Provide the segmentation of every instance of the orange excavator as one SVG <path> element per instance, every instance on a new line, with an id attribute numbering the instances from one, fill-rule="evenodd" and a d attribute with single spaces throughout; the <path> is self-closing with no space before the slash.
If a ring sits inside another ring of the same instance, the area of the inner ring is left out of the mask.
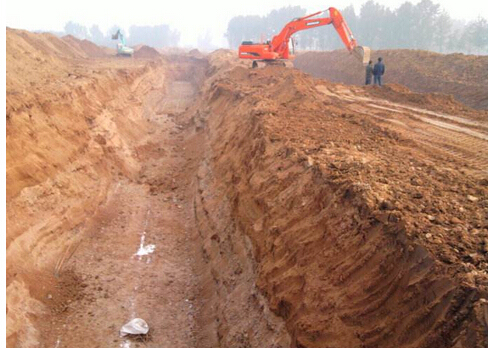
<path id="1" fill-rule="evenodd" d="M 282 29 L 280 33 L 272 38 L 272 40 L 265 43 L 254 43 L 250 41 L 244 41 L 239 47 L 239 58 L 248 59 L 253 59 L 252 68 L 263 67 L 267 65 L 274 65 L 293 66 L 290 60 L 294 58 L 289 52 L 289 42 L 291 38 L 292 48 L 294 48 L 294 42 L 291 36 L 298 31 L 310 29 L 321 26 L 332 24 L 338 33 L 349 52 L 362 61 L 363 65 L 367 65 L 370 59 L 370 48 L 357 45 L 357 41 L 354 38 L 350 29 L 341 14 L 337 9 L 330 7 L 328 10 L 320 11 L 310 15 L 292 20 Z M 329 17 L 316 17 L 326 12 L 329 12 Z"/>

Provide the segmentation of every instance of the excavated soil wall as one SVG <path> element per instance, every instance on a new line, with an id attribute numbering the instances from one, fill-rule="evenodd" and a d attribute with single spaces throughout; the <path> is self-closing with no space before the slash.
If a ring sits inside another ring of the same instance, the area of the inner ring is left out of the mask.
<path id="1" fill-rule="evenodd" d="M 309 155 L 321 152 L 314 137 L 307 140 L 307 133 L 316 133 L 317 127 L 336 123 L 334 113 L 318 113 L 323 104 L 313 97 L 314 82 L 300 73 L 274 68 L 259 71 L 237 68 L 221 79 L 216 78 L 206 91 L 194 120 L 197 130 L 203 132 L 209 144 L 199 171 L 195 204 L 195 215 L 203 245 L 202 267 L 210 266 L 205 297 L 212 299 L 207 305 L 218 310 L 212 322 L 207 315 L 204 321 L 217 331 L 217 340 L 221 346 L 241 346 L 316 347 L 334 346 L 389 347 L 482 347 L 487 344 L 486 325 L 486 286 L 468 285 L 459 271 L 438 259 L 415 235 L 418 225 L 400 214 L 394 207 L 371 196 L 368 180 L 359 180 L 347 174 L 353 167 L 333 163 L 341 157 L 330 155 L 318 161 Z M 364 128 L 352 121 L 348 129 L 347 122 L 343 126 L 357 136 L 386 137 L 385 144 L 396 143 L 395 137 L 378 128 Z M 263 297 L 273 315 L 286 322 L 286 332 L 268 316 L 255 318 L 247 316 L 248 307 L 259 307 L 266 313 Z M 229 308 L 229 301 L 241 304 L 241 315 Z M 242 291 L 241 285 L 253 283 L 252 291 Z M 262 328 L 263 318 L 268 329 L 256 331 L 255 326 Z M 249 276 L 256 272 L 256 282 Z"/>
<path id="2" fill-rule="evenodd" d="M 30 347 L 42 342 L 58 342 L 71 339 L 58 333 L 46 333 L 46 321 L 62 324 L 64 315 L 94 296 L 89 291 L 87 279 L 96 275 L 80 275 L 77 270 L 65 268 L 82 242 L 108 238 L 102 233 L 106 223 L 115 217 L 106 214 L 113 202 L 106 199 L 116 196 L 121 181 L 128 180 L 143 184 L 147 181 L 152 195 L 158 194 L 164 180 L 148 179 L 146 159 L 153 143 L 148 139 L 160 130 L 151 127 L 144 117 L 160 110 L 179 110 L 184 101 L 177 91 L 168 90 L 188 81 L 196 90 L 210 79 L 206 73 L 207 57 L 169 55 L 155 63 L 112 58 L 89 60 L 76 39 L 69 37 L 60 40 L 47 34 L 37 35 L 22 31 L 8 30 L 7 67 L 9 74 L 7 81 L 7 341 L 8 347 Z M 255 265 L 252 246 L 248 238 L 227 219 L 218 219 L 218 215 L 230 216 L 227 201 L 217 202 L 211 200 L 215 186 L 209 167 L 199 167 L 199 162 L 189 161 L 188 171 L 198 174 L 189 189 L 191 209 L 195 224 L 189 223 L 188 230 L 195 231 L 192 247 L 197 262 L 193 268 L 200 281 L 199 297 L 190 300 L 200 307 L 198 319 L 201 329 L 195 335 L 203 347 L 260 345 L 263 341 L 289 347 L 290 340 L 282 320 L 267 309 L 266 301 L 255 286 Z M 191 136 L 187 147 L 201 156 L 207 139 L 199 132 Z M 224 248 L 210 250 L 216 238 L 214 228 L 222 228 L 219 238 L 229 240 Z M 199 105 L 184 114 L 164 113 L 155 116 L 181 119 L 199 109 Z M 176 100 L 162 99 L 159 90 L 164 90 Z M 208 213 L 208 202 L 215 205 L 211 217 Z M 200 158 L 193 153 L 194 161 Z"/>
<path id="3" fill-rule="evenodd" d="M 416 92 L 433 92 L 451 95 L 466 105 L 479 109 L 488 109 L 488 93 L 486 89 L 488 82 L 488 56 L 481 56 L 458 54 L 441 54 L 427 51 L 398 49 L 400 50 L 384 50 L 372 51 L 371 58 L 375 64 L 378 57 L 382 57 L 386 66 L 386 72 L 384 78 L 384 83 L 401 84 Z M 324 78 L 330 81 L 356 85 L 364 84 L 365 76 L 364 67 L 352 56 L 344 50 L 339 50 L 328 52 L 308 52 L 297 55 L 294 64 L 297 68 L 316 77 Z"/>
<path id="4" fill-rule="evenodd" d="M 445 160 L 445 153 L 419 145 L 407 134 L 391 130 L 371 113 L 360 113 L 375 102 L 372 96 L 398 102 L 413 95 L 408 91 L 393 89 L 376 93 L 360 88 L 346 90 L 343 86 L 312 78 L 296 70 L 277 67 L 253 70 L 239 66 L 235 52 L 220 50 L 207 57 L 167 55 L 157 61 L 113 59 L 86 60 L 86 52 L 52 36 L 7 30 L 7 292 L 7 344 L 12 347 L 34 346 L 39 337 L 36 319 L 46 317 L 46 307 L 67 310 L 80 294 L 89 295 L 77 273 L 62 268 L 83 239 L 98 242 L 90 233 L 104 225 L 92 219 L 122 181 L 142 186 L 132 187 L 143 197 L 142 185 L 154 199 L 165 203 L 188 218 L 185 228 L 190 256 L 186 261 L 193 270 L 191 285 L 195 295 L 176 305 L 192 306 L 178 315 L 194 318 L 196 325 L 189 334 L 193 345 L 203 347 L 473 347 L 488 347 L 488 276 L 486 272 L 488 245 L 488 181 L 473 174 L 479 162 L 459 169 L 459 163 Z M 453 118 L 459 130 L 462 124 L 477 128 L 475 147 L 484 142 L 483 114 L 470 110 L 469 119 Z M 172 160 L 164 162 L 165 140 L 157 137 L 164 129 L 179 142 L 170 143 Z M 130 233 L 113 216 L 104 216 L 125 233 Z M 158 163 L 170 164 L 162 177 L 158 177 Z M 464 106 L 451 102 L 452 111 L 461 112 Z M 437 113 L 435 121 L 439 124 L 449 116 Z M 373 104 L 383 111 L 395 104 Z M 114 321 L 105 335 L 118 331 Z M 416 116 L 402 105 L 406 118 Z M 172 280 L 163 285 L 172 292 Z M 442 95 L 424 100 L 438 102 Z M 174 100 L 163 98 L 164 89 Z M 161 123 L 149 123 L 149 115 Z M 167 123 L 168 119 L 174 120 L 174 130 Z M 188 97 L 189 89 L 200 90 Z M 154 237 L 165 238 L 164 231 Z"/>
<path id="5" fill-rule="evenodd" d="M 195 102 L 182 113 L 176 116 L 185 135 L 186 140 L 185 155 L 188 159 L 185 171 L 193 177 L 186 190 L 188 215 L 193 217 L 187 223 L 190 234 L 189 247 L 194 258 L 193 271 L 198 280 L 194 300 L 195 306 L 195 318 L 198 329 L 195 333 L 196 343 L 198 347 L 259 347 L 263 346 L 286 347 L 291 346 L 291 339 L 282 320 L 270 310 L 266 299 L 256 286 L 256 265 L 253 245 L 241 226 L 236 224 L 232 214 L 231 204 L 225 196 L 225 187 L 212 166 L 213 151 L 209 144 L 208 123 L 210 110 L 206 103 L 212 82 L 224 75 L 226 71 L 239 64 L 232 51 L 219 51 L 205 58 L 198 58 L 192 55 L 185 62 L 177 55 L 167 56 L 168 61 L 178 61 L 178 68 L 167 73 L 179 79 L 198 81 L 199 90 Z M 195 62 L 207 61 L 207 70 L 195 69 Z"/>
<path id="6" fill-rule="evenodd" d="M 76 282 L 76 276 L 63 271 L 64 262 L 72 255 L 83 236 L 79 231 L 90 230 L 87 219 L 94 214 L 113 188 L 112 182 L 118 175 L 133 178 L 139 170 L 136 147 L 145 138 L 149 130 L 143 118 L 138 97 L 164 82 L 164 63 L 133 64 L 114 60 L 99 64 L 88 62 L 83 54 L 62 40 L 47 34 L 38 35 L 9 29 L 7 33 L 7 122 L 6 126 L 7 170 L 7 234 L 6 238 L 7 270 L 7 339 L 9 346 L 34 346 L 39 335 L 32 321 L 47 309 L 45 305 L 51 297 L 61 302 L 73 296 L 59 284 Z"/>

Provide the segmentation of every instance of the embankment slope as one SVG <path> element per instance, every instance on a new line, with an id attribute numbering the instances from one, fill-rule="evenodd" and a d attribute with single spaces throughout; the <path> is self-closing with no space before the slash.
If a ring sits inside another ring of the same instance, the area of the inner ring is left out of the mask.
<path id="1" fill-rule="evenodd" d="M 234 69 L 216 79 L 208 88 L 195 119 L 210 141 L 205 164 L 200 175 L 202 184 L 197 193 L 196 213 L 200 219 L 217 210 L 212 204 L 230 205 L 230 216 L 220 215 L 227 223 L 227 229 L 202 229 L 204 262 L 212 264 L 214 255 L 225 255 L 231 236 L 246 235 L 253 247 L 257 287 L 267 300 L 273 313 L 285 321 L 292 347 L 358 346 L 367 347 L 483 347 L 487 345 L 486 319 L 488 290 L 486 209 L 488 189 L 486 183 L 461 170 L 444 158 L 432 157 L 422 145 L 389 129 L 363 113 L 343 113 L 349 103 L 317 91 L 317 85 L 333 88 L 334 84 L 314 79 L 297 71 L 271 67 L 262 70 Z M 232 280 L 239 279 L 238 267 L 232 276 L 223 277 L 224 270 L 215 269 L 214 280 L 232 290 Z M 217 325 L 224 333 L 232 321 L 223 314 Z M 367 95 L 366 89 L 355 93 Z M 475 200 L 466 199 L 472 194 Z M 436 216 L 433 223 L 430 213 Z"/>
<path id="2" fill-rule="evenodd" d="M 65 260 L 71 256 L 82 236 L 79 232 L 87 228 L 87 220 L 106 199 L 114 177 L 122 175 L 132 178 L 139 170 L 135 148 L 146 136 L 148 131 L 138 98 L 152 88 L 164 83 L 164 62 L 147 63 L 109 58 L 102 62 L 93 60 L 88 56 L 100 56 L 96 46 L 71 38 L 60 39 L 50 34 L 34 34 L 24 31 L 7 29 L 6 129 L 7 225 L 7 341 L 10 346 L 28 347 L 36 344 L 38 336 L 33 320 L 46 309 L 45 303 L 50 303 L 48 295 L 62 302 L 64 289 L 55 286 L 64 280 L 54 278 L 60 274 Z"/>
<path id="3" fill-rule="evenodd" d="M 469 106 L 479 109 L 488 109 L 488 93 L 486 87 L 488 83 L 488 56 L 481 56 L 458 54 L 441 54 L 427 51 L 417 50 L 397 49 L 372 51 L 372 59 L 375 63 L 378 57 L 382 57 L 386 65 L 385 83 L 392 83 L 401 84 L 416 92 L 433 92 L 452 95 L 458 100 Z M 364 68 L 345 49 L 328 52 L 308 52 L 297 55 L 294 63 L 297 68 L 316 77 L 324 78 L 330 81 L 356 85 L 364 84 Z"/>

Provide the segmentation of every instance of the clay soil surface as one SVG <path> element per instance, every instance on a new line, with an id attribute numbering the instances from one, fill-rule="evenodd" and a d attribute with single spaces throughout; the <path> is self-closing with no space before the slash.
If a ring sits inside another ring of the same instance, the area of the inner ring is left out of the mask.
<path id="1" fill-rule="evenodd" d="M 426 51 L 401 49 L 403 50 L 384 50 L 372 51 L 371 58 L 375 64 L 378 57 L 382 57 L 386 65 L 385 83 L 400 84 L 407 87 L 413 91 L 427 93 L 439 93 L 452 96 L 465 104 L 478 109 L 488 109 L 488 94 L 485 89 L 488 84 L 488 56 L 481 56 L 458 54 L 442 54 Z M 365 76 L 363 67 L 345 50 L 337 50 L 329 52 L 309 52 L 298 55 L 294 63 L 297 68 L 314 76 L 326 79 L 330 81 L 356 85 L 364 84 Z"/>
<path id="2" fill-rule="evenodd" d="M 155 59 L 156 58 L 160 56 L 160 55 L 157 50 L 151 47 L 145 45 L 141 45 L 143 46 L 137 48 L 134 53 L 134 57 L 137 58 Z"/>
<path id="3" fill-rule="evenodd" d="M 277 67 L 250 70 L 232 51 L 220 50 L 210 53 L 169 51 L 131 59 L 117 58 L 79 40 L 8 29 L 7 38 L 7 347 L 304 347 L 488 347 L 488 112 L 483 110 L 483 97 L 463 98 L 413 92 L 398 83 L 381 88 L 346 85 L 312 77 L 296 69 Z M 139 339 L 119 337 L 120 326 L 136 316 L 147 320 L 151 334 Z"/>
<path id="4" fill-rule="evenodd" d="M 193 347 L 193 324 L 194 278 L 192 274 L 188 242 L 187 216 L 181 192 L 190 179 L 184 174 L 185 158 L 177 154 L 183 145 L 173 117 L 167 115 L 180 112 L 186 107 L 194 93 L 193 85 L 187 81 L 174 81 L 168 85 L 168 93 L 156 90 L 147 95 L 145 101 L 145 118 L 157 131 L 150 131 L 152 136 L 147 143 L 135 149 L 138 159 L 144 163 L 139 178 L 135 181 L 119 178 L 104 205 L 90 221 L 93 226 L 77 247 L 76 256 L 65 263 L 64 269 L 75 269 L 82 282 L 83 295 L 81 300 L 72 304 L 52 321 L 46 323 L 44 345 L 49 346 L 76 347 L 80 346 L 103 347 L 116 346 L 131 347 L 131 339 L 121 339 L 116 335 L 119 324 L 140 316 L 152 325 L 150 338 L 142 341 L 144 346 L 151 347 L 186 347 Z"/>

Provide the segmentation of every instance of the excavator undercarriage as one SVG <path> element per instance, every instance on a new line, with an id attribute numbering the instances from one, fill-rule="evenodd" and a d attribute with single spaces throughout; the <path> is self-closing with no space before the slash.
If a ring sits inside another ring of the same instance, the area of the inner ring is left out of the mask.
<path id="1" fill-rule="evenodd" d="M 293 64 L 290 60 L 286 60 L 283 59 L 279 60 L 253 60 L 252 64 L 252 68 L 263 68 L 267 66 L 281 66 L 291 68 L 293 68 Z"/>

